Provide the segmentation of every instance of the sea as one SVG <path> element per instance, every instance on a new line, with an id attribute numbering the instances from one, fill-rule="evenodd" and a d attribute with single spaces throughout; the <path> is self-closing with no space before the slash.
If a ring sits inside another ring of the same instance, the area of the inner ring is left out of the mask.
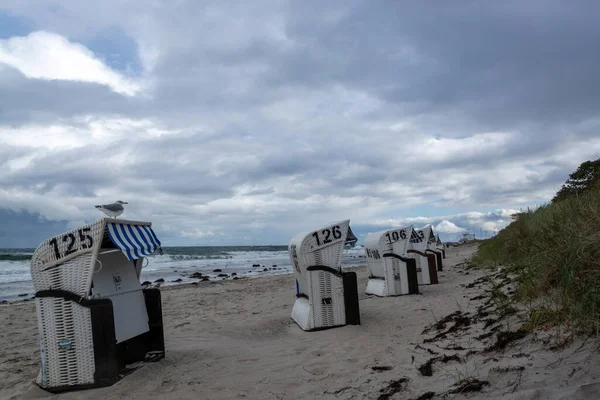
<path id="1" fill-rule="evenodd" d="M 189 277 L 196 271 L 213 280 L 232 279 L 234 275 L 238 277 L 259 277 L 293 273 L 287 246 L 202 246 L 200 247 L 163 247 L 163 255 L 151 255 L 141 272 L 140 282 L 148 281 L 154 283 L 161 278 L 165 281 L 160 285 L 173 285 L 197 282 L 198 279 Z M 30 272 L 30 261 L 35 249 L 0 249 L 0 301 L 8 301 L 21 300 L 33 297 L 34 292 Z M 366 261 L 363 246 L 357 246 L 352 248 L 345 249 L 342 259 L 342 267 L 365 265 Z M 227 278 L 219 277 L 218 274 L 228 274 Z"/>

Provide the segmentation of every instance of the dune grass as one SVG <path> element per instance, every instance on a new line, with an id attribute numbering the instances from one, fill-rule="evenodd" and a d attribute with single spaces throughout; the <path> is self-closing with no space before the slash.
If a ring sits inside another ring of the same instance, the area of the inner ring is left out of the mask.
<path id="1" fill-rule="evenodd" d="M 573 196 L 543 206 L 535 210 L 528 210 L 514 216 L 514 221 L 493 238 L 483 241 L 473 260 L 474 265 L 478 267 L 490 267 L 503 266 L 518 277 L 518 299 L 524 301 L 532 301 L 541 297 L 552 298 L 554 305 L 551 309 L 544 308 L 543 313 L 536 312 L 533 319 L 542 321 L 555 320 L 567 321 L 580 329 L 600 331 L 600 185 L 581 195 Z M 550 310 L 555 314 L 548 316 Z"/>

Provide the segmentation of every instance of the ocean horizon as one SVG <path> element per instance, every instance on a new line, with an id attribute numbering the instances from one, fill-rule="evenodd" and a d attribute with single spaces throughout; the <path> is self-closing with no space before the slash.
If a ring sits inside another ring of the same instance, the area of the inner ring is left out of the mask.
<path id="1" fill-rule="evenodd" d="M 162 285 L 173 285 L 197 282 L 199 278 L 191 278 L 192 274 L 199 273 L 213 281 L 230 279 L 234 277 L 258 277 L 293 273 L 288 253 L 288 245 L 263 245 L 261 246 L 171 246 L 162 247 L 163 255 L 155 254 L 147 258 L 148 262 L 142 270 L 140 281 L 154 283 L 158 280 L 163 279 Z M 34 293 L 30 272 L 30 261 L 35 248 L 8 248 L 0 250 L 0 301 L 10 301 L 31 298 Z M 344 250 L 341 266 L 355 266 L 365 264 L 364 251 L 361 245 Z M 218 276 L 224 274 L 228 276 Z"/>

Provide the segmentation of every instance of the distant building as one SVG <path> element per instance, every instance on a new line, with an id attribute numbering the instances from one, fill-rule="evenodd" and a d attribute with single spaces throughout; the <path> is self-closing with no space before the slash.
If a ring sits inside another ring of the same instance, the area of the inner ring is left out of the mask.
<path id="1" fill-rule="evenodd" d="M 476 238 L 475 234 L 469 233 L 463 233 L 463 236 L 461 240 L 463 242 L 473 241 L 477 239 Z"/>

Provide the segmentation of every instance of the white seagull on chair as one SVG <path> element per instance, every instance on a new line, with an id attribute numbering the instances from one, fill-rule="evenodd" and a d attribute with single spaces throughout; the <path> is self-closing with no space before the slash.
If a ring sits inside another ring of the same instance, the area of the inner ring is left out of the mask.
<path id="1" fill-rule="evenodd" d="M 101 211 L 105 214 L 110 217 L 115 218 L 122 214 L 124 210 L 123 204 L 127 204 L 129 203 L 125 202 L 119 200 L 114 203 L 105 205 L 98 205 L 94 206 Z"/>

